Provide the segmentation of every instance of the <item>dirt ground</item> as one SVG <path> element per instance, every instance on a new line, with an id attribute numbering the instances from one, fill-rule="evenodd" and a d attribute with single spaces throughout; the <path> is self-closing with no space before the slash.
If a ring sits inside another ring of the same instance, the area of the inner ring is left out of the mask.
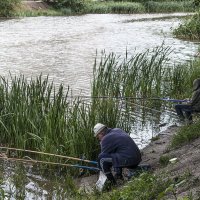
<path id="1" fill-rule="evenodd" d="M 39 10 L 44 9 L 42 10 L 47 9 L 50 7 L 44 2 L 40 1 L 39 1 L 22 1 L 22 7 L 27 10 Z"/>
<path id="2" fill-rule="evenodd" d="M 176 190 L 176 197 L 179 198 L 189 195 L 191 192 L 193 195 L 193 199 L 200 200 L 200 138 L 197 139 L 189 144 L 183 146 L 177 149 L 169 150 L 169 145 L 173 135 L 178 131 L 179 127 L 176 125 L 170 127 L 165 131 L 161 132 L 158 139 L 152 142 L 146 147 L 142 151 L 142 164 L 150 164 L 155 174 L 166 174 L 171 178 L 175 179 L 180 176 L 188 175 L 186 179 L 182 181 L 182 185 L 179 185 Z M 86 191 L 90 191 L 91 187 L 93 187 L 98 179 L 98 175 L 93 175 L 93 176 L 80 179 L 80 187 L 86 187 Z M 161 156 L 165 156 L 170 159 L 177 158 L 175 163 L 169 163 L 164 167 L 159 161 Z M 170 194 L 168 199 L 175 199 L 175 197 Z"/>
<path id="3" fill-rule="evenodd" d="M 187 178 L 182 182 L 183 184 L 178 187 L 176 191 L 177 197 L 181 197 L 186 196 L 191 193 L 194 195 L 195 199 L 200 199 L 200 138 L 199 138 L 188 144 L 176 149 L 170 150 L 168 148 L 173 135 L 178 131 L 179 127 L 175 126 L 171 126 L 165 131 L 161 133 L 159 139 L 150 143 L 151 144 L 142 150 L 143 154 L 143 163 L 150 163 L 155 173 L 160 174 L 167 173 L 171 177 L 175 179 L 179 176 L 184 176 L 184 174 L 188 174 Z M 173 158 L 177 158 L 177 161 L 174 163 L 170 163 L 165 167 L 162 166 L 159 161 L 161 156 L 165 156 L 171 159 Z"/>

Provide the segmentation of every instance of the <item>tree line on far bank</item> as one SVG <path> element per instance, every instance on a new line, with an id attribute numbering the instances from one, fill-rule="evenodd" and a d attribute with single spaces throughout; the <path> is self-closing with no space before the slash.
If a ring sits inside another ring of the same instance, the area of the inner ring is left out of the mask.
<path id="1" fill-rule="evenodd" d="M 139 13 L 172 12 L 192 12 L 198 9 L 200 4 L 200 0 L 175 0 L 177 1 L 171 0 L 134 0 L 96 0 L 42 0 L 50 6 L 50 9 L 54 9 L 60 12 L 55 13 L 51 12 L 42 12 L 44 13 L 35 12 L 35 15 L 50 15 L 54 14 L 63 15 L 77 14 L 94 13 L 124 13 L 122 14 Z M 4 0 L 0 2 L 0 17 L 23 16 L 30 16 L 30 12 L 26 15 L 25 11 L 19 12 L 21 3 L 22 0 Z"/>

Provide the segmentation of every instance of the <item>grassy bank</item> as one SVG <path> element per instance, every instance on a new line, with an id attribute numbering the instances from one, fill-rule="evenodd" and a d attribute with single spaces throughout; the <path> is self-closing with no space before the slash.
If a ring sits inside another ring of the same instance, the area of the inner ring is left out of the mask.
<path id="1" fill-rule="evenodd" d="M 83 13 L 101 13 L 99 14 L 108 13 L 115 13 L 122 14 L 139 13 L 145 13 L 145 9 L 144 5 L 141 4 L 143 3 L 122 2 L 115 2 L 109 1 L 111 2 L 95 2 L 87 3 L 84 9 Z"/>
<path id="2" fill-rule="evenodd" d="M 171 148 L 177 148 L 184 145 L 189 143 L 194 140 L 200 137 L 199 129 L 200 127 L 200 121 L 197 121 L 197 122 L 189 126 L 185 126 L 180 129 L 176 135 L 174 135 L 171 145 Z"/>
<path id="3" fill-rule="evenodd" d="M 136 177 L 131 180 L 123 187 L 119 189 L 115 189 L 111 192 L 107 193 L 105 193 L 102 195 L 96 195 L 91 198 L 89 197 L 87 198 L 92 199 L 100 199 L 111 200 L 122 199 L 126 200 L 151 199 L 178 199 L 176 193 L 179 188 L 185 181 L 189 179 L 189 175 L 185 173 L 181 174 L 183 175 L 177 176 L 176 180 L 170 177 L 172 176 L 166 173 L 157 175 L 156 174 L 148 173 L 142 173 L 140 176 Z M 191 194 L 187 194 L 182 198 L 188 200 L 193 199 Z"/>

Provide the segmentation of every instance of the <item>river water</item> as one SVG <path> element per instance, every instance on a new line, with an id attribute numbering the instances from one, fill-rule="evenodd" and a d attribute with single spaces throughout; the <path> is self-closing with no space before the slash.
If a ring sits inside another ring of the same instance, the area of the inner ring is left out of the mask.
<path id="1" fill-rule="evenodd" d="M 174 13 L 176 14 L 150 14 L 122 15 L 104 14 L 106 15 L 92 14 L 81 16 L 59 17 L 34 17 L 18 19 L 13 19 L 4 21 L 0 21 L 0 74 L 6 76 L 10 73 L 13 75 L 22 73 L 27 77 L 36 76 L 42 73 L 46 75 L 48 74 L 55 84 L 63 83 L 67 88 L 68 84 L 75 94 L 90 94 L 90 84 L 92 76 L 92 71 L 96 50 L 99 54 L 104 49 L 107 53 L 112 52 L 121 55 L 125 55 L 126 48 L 131 55 L 137 52 L 142 52 L 149 48 L 159 46 L 164 42 L 165 46 L 169 46 L 175 51 L 171 56 L 171 62 L 181 62 L 190 59 L 195 53 L 197 49 L 197 45 L 192 42 L 183 41 L 173 38 L 171 29 L 177 27 L 181 20 L 177 17 L 185 14 Z M 167 17 L 174 16 L 174 18 L 159 19 L 159 17 Z"/>
<path id="2" fill-rule="evenodd" d="M 183 20 L 179 17 L 187 14 L 173 13 L 175 14 L 148 14 L 126 15 L 116 15 L 111 14 L 99 15 L 97 14 L 80 16 L 60 17 L 35 17 L 4 20 L 0 21 L 0 74 L 6 77 L 10 74 L 15 75 L 23 74 L 28 78 L 37 76 L 41 74 L 49 76 L 57 86 L 62 82 L 67 89 L 68 84 L 75 94 L 90 94 L 90 85 L 92 78 L 92 70 L 96 52 L 99 54 L 104 49 L 107 53 L 114 52 L 119 55 L 125 55 L 126 49 L 130 55 L 138 52 L 142 52 L 150 48 L 156 47 L 163 44 L 172 48 L 173 52 L 170 56 L 170 60 L 172 63 L 184 62 L 191 59 L 196 53 L 198 48 L 198 44 L 193 42 L 179 40 L 173 37 L 172 30 Z M 47 180 L 41 177 L 33 178 L 33 173 L 26 172 L 26 176 L 22 193 L 26 199 L 48 199 L 52 191 L 55 191 L 51 196 L 55 196 L 56 200 L 56 190 L 50 180 Z M 12 193 L 17 190 L 17 185 L 9 178 L 16 174 L 14 171 L 15 166 L 8 168 L 9 164 L 1 164 L 0 180 L 4 180 L 2 186 L 7 193 Z M 138 126 L 136 132 L 142 133 L 140 137 L 133 134 L 142 149 L 142 139 L 145 145 L 153 134 L 151 129 L 152 134 L 142 132 Z M 164 114 L 163 119 L 169 121 L 171 117 Z M 40 184 L 41 182 L 48 186 L 47 188 Z M 15 176 L 15 179 L 21 179 Z M 16 199 L 14 196 L 10 199 Z"/>

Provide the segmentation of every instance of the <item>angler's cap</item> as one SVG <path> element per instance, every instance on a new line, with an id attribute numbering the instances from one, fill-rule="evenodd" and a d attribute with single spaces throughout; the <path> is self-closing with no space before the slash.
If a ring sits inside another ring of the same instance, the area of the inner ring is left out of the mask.
<path id="1" fill-rule="evenodd" d="M 94 130 L 94 137 L 95 137 L 105 128 L 107 127 L 103 124 L 99 123 L 97 123 L 94 127 L 93 132 Z"/>

